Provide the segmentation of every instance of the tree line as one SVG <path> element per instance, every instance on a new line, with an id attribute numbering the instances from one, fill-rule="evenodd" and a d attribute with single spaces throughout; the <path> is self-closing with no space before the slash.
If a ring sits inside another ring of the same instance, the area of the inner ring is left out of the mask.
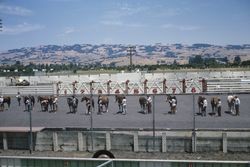
<path id="1" fill-rule="evenodd" d="M 36 74 L 36 72 L 40 72 L 48 74 L 65 71 L 75 74 L 80 71 L 88 71 L 92 70 L 99 71 L 132 71 L 136 70 L 145 71 L 166 70 L 168 69 L 172 70 L 185 69 L 195 69 L 218 68 L 225 68 L 246 67 L 250 67 L 250 60 L 245 61 L 241 61 L 240 56 L 235 56 L 234 61 L 230 63 L 227 57 L 221 58 L 204 58 L 200 55 L 195 55 L 190 57 L 187 64 L 179 64 L 176 60 L 171 64 L 166 64 L 144 65 L 120 66 L 116 66 L 116 64 L 112 63 L 108 65 L 103 65 L 99 62 L 92 64 L 84 65 L 72 63 L 66 64 L 37 64 L 31 63 L 27 65 L 23 65 L 20 61 L 16 61 L 16 63 L 12 65 L 4 65 L 0 66 L 0 76 L 31 76 Z"/>

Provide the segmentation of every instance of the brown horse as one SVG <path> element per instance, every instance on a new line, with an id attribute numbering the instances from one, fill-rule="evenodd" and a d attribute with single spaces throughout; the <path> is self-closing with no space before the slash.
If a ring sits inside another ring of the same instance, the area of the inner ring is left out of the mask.
<path id="1" fill-rule="evenodd" d="M 203 107 L 203 101 L 204 97 L 200 96 L 199 95 L 197 102 L 198 106 L 198 111 L 200 112 L 198 112 L 200 115 Z"/>
<path id="2" fill-rule="evenodd" d="M 103 106 L 104 107 L 105 107 L 106 112 L 108 112 L 109 100 L 108 96 L 100 95 L 98 97 L 98 103 L 97 101 L 98 105 L 98 113 L 101 114 L 99 113 L 104 112 Z"/>
<path id="3" fill-rule="evenodd" d="M 176 112 L 177 101 L 176 96 L 174 96 L 168 95 L 167 98 L 166 102 L 169 102 L 171 111 L 171 114 L 175 114 Z"/>
<path id="4" fill-rule="evenodd" d="M 50 110 L 48 109 L 50 98 L 50 96 L 38 96 L 37 98 L 37 102 L 40 102 L 41 107 L 41 111 L 46 111 Z"/>
<path id="5" fill-rule="evenodd" d="M 9 110 L 11 102 L 11 97 L 7 96 L 5 96 L 4 98 L 3 96 L 3 101 L 0 105 L 0 111 L 3 111 L 4 109 L 4 104 L 7 103 L 8 107 Z"/>
<path id="6" fill-rule="evenodd" d="M 219 97 L 215 96 L 213 97 L 211 97 L 211 100 L 210 103 L 211 101 L 212 113 L 215 114 L 215 109 L 217 109 L 217 106 Z"/>
<path id="7" fill-rule="evenodd" d="M 91 106 L 93 110 L 94 108 L 94 99 L 86 96 L 82 96 L 84 97 L 81 99 L 81 103 L 82 102 L 86 101 L 86 107 L 87 109 L 86 114 L 90 114 L 91 112 Z"/>
<path id="8" fill-rule="evenodd" d="M 67 100 L 67 101 L 70 111 L 69 113 L 71 113 L 75 114 L 77 112 L 78 104 L 78 99 L 74 96 L 71 97 L 73 98 L 68 97 Z"/>
<path id="9" fill-rule="evenodd" d="M 115 95 L 115 102 L 118 102 L 118 112 L 116 113 L 122 113 L 122 102 L 125 96 L 123 95 L 118 94 L 120 95 Z"/>
<path id="10" fill-rule="evenodd" d="M 35 99 L 34 96 L 28 95 L 30 96 L 23 96 L 23 101 L 25 106 L 25 110 L 23 111 L 28 111 L 28 106 L 30 103 L 31 107 L 32 108 L 33 108 L 35 103 Z"/>
<path id="11" fill-rule="evenodd" d="M 143 96 L 140 96 L 139 99 L 140 108 L 141 108 L 140 112 L 146 113 L 145 109 L 146 109 L 147 102 L 147 98 Z"/>

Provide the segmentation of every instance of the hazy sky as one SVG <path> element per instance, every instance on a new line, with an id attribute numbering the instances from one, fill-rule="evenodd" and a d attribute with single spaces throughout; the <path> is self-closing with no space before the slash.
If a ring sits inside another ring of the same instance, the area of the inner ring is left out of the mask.
<path id="1" fill-rule="evenodd" d="M 51 44 L 59 45 L 78 44 L 149 44 L 161 43 L 165 44 L 182 43 L 186 44 L 201 43 L 206 43 L 222 45 L 231 44 L 243 44 L 250 43 L 250 0 L 0 0 L 0 19 L 2 19 L 3 28 L 0 34 L 0 50 L 4 50 L 29 46 L 35 46 Z"/>

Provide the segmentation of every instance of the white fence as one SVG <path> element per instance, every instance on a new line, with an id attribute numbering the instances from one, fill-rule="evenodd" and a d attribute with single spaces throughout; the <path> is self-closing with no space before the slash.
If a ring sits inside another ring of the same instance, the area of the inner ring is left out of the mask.
<path id="1" fill-rule="evenodd" d="M 87 75 L 69 75 L 47 76 L 25 76 L 19 77 L 30 82 L 32 86 L 26 87 L 11 87 L 7 86 L 13 83 L 14 78 L 0 77 L 0 94 L 16 94 L 18 91 L 24 94 L 56 94 L 60 95 L 71 94 L 81 94 L 85 93 L 88 94 L 92 92 L 94 94 L 102 93 L 107 94 L 123 93 L 130 94 L 140 94 L 155 93 L 159 94 L 166 93 L 170 94 L 175 93 L 190 93 L 194 91 L 197 93 L 204 92 L 243 92 L 250 91 L 250 71 L 205 71 L 203 72 L 177 72 L 155 73 L 125 73 L 109 74 Z M 201 82 L 204 78 L 207 82 L 205 83 Z"/>

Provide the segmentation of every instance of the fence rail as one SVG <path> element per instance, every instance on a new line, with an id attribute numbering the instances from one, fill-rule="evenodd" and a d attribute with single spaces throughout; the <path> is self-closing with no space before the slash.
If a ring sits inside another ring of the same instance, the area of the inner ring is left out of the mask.
<path id="1" fill-rule="evenodd" d="M 218 161 L 196 160 L 164 160 L 142 159 L 103 159 L 81 158 L 75 158 L 53 157 L 35 157 L 15 156 L 0 156 L 0 167 L 24 167 L 28 166 L 37 167 L 43 166 L 50 167 L 60 166 L 75 167 L 128 167 L 147 167 L 151 166 L 164 167 L 174 167 L 185 166 L 189 167 L 193 166 L 206 167 L 211 167 L 215 166 L 222 167 L 226 166 L 235 167 L 249 167 L 250 161 Z"/>

